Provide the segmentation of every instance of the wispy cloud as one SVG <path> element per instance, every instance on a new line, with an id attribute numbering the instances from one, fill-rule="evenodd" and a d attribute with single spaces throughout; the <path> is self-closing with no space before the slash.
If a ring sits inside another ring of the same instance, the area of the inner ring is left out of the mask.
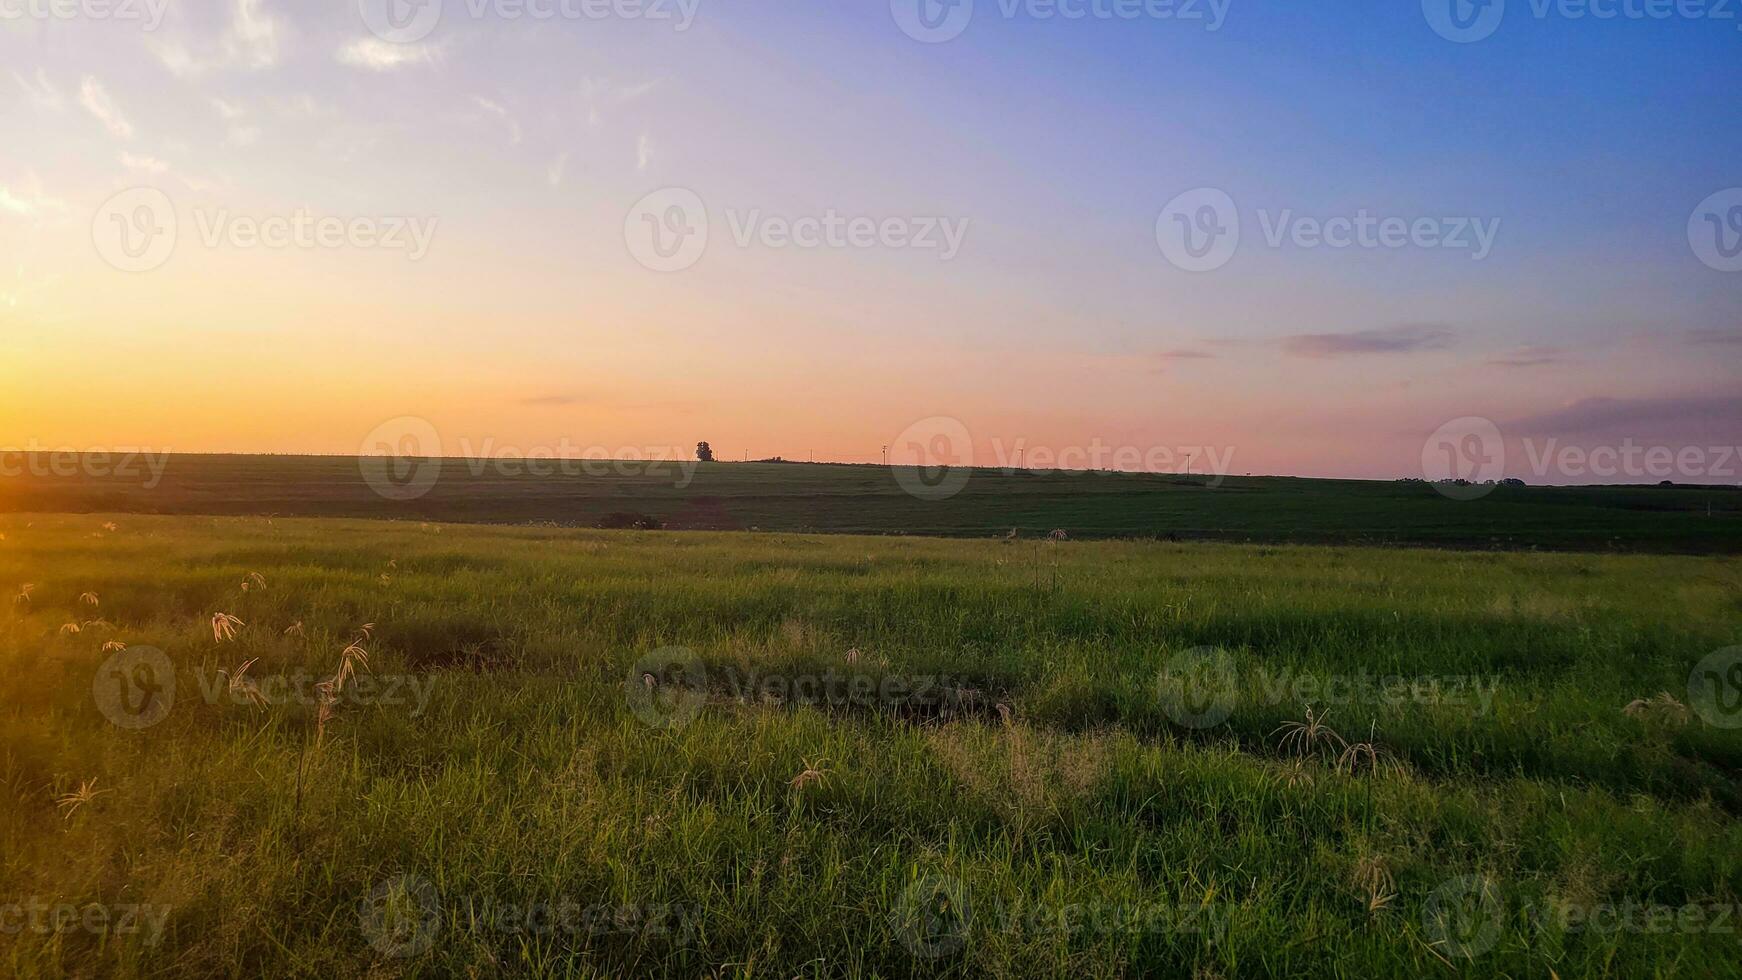
<path id="1" fill-rule="evenodd" d="M 650 164 L 652 159 L 653 150 L 649 134 L 643 132 L 638 139 L 637 148 L 637 171 L 646 171 Z"/>
<path id="2" fill-rule="evenodd" d="M 1407 325 L 1398 327 L 1341 333 L 1307 334 L 1284 337 L 1281 342 L 1285 353 L 1294 356 L 1312 358 L 1330 358 L 1361 355 L 1405 353 L 1444 349 L 1450 345 L 1454 333 L 1447 327 L 1431 325 Z"/>
<path id="3" fill-rule="evenodd" d="M 233 68 L 260 70 L 273 68 L 280 62 L 282 41 L 286 32 L 283 23 L 266 12 L 263 0 L 233 0 L 232 13 L 229 27 L 222 36 L 214 41 L 208 38 L 195 49 L 183 40 L 165 39 L 152 42 L 151 49 L 161 64 L 177 77 L 192 78 L 220 69 Z"/>
<path id="4" fill-rule="evenodd" d="M 254 69 L 270 68 L 279 61 L 280 23 L 265 12 L 263 0 L 237 0 L 230 31 L 224 43 L 225 54 L 230 62 Z"/>
<path id="5" fill-rule="evenodd" d="M 65 103 L 61 94 L 47 76 L 43 69 L 38 68 L 34 75 L 34 80 L 27 78 L 15 71 L 11 73 L 30 102 L 38 108 L 47 111 L 60 111 Z"/>
<path id="6" fill-rule="evenodd" d="M 551 187 L 559 187 L 563 181 L 567 163 L 570 155 L 568 152 L 562 152 L 547 168 L 547 181 Z"/>
<path id="7" fill-rule="evenodd" d="M 371 38 L 351 42 L 339 48 L 337 56 L 340 63 L 350 66 L 378 72 L 385 72 L 413 66 L 435 64 L 436 50 L 428 46 L 409 44 L 394 44 L 378 39 Z"/>
<path id="8" fill-rule="evenodd" d="M 475 96 L 473 102 L 482 109 L 503 121 L 507 128 L 511 145 L 518 145 L 522 140 L 522 131 L 518 122 L 505 106 L 483 97 Z"/>
<path id="9" fill-rule="evenodd" d="M 1557 410 L 1503 424 L 1503 430 L 1527 436 L 1550 436 L 1571 439 L 1598 439 L 1618 443 L 1626 439 L 1682 444 L 1708 440 L 1724 441 L 1742 439 L 1742 397 L 1691 396 L 1638 399 L 1600 397 L 1584 399 Z"/>
<path id="10" fill-rule="evenodd" d="M 65 202 L 47 196 L 40 180 L 34 173 L 27 173 L 21 181 L 13 184 L 0 184 L 0 212 L 26 217 L 38 216 L 46 212 L 60 211 L 66 208 Z"/>
<path id="11" fill-rule="evenodd" d="M 1742 328 L 1714 328 L 1689 331 L 1688 338 L 1689 342 L 1696 345 L 1742 345 Z"/>
<path id="12" fill-rule="evenodd" d="M 167 171 L 168 166 L 165 162 L 147 155 L 137 155 L 123 151 L 120 155 L 120 162 L 126 168 L 153 174 L 161 174 Z"/>
<path id="13" fill-rule="evenodd" d="M 1164 362 L 1171 362 L 1185 360 L 1191 360 L 1214 359 L 1216 355 L 1201 351 L 1186 349 L 1181 349 L 1162 352 L 1156 356 Z"/>
<path id="14" fill-rule="evenodd" d="M 1556 347 L 1531 345 L 1518 348 L 1514 351 L 1491 358 L 1487 363 L 1492 366 L 1520 368 L 1542 366 L 1561 362 L 1565 357 L 1565 350 Z"/>
<path id="15" fill-rule="evenodd" d="M 581 82 L 581 96 L 586 105 L 588 125 L 596 127 L 602 122 L 605 110 L 626 105 L 653 92 L 662 82 L 657 79 L 637 83 L 619 84 L 601 78 L 587 78 Z"/>
<path id="16" fill-rule="evenodd" d="M 558 407 L 569 406 L 579 403 L 580 399 L 571 395 L 557 395 L 553 394 L 524 398 L 519 401 L 520 405 L 531 407 Z"/>
<path id="17" fill-rule="evenodd" d="M 125 140 L 134 137 L 134 127 L 123 115 L 101 83 L 94 76 L 85 76 L 81 86 L 80 103 L 89 112 L 117 138 Z"/>

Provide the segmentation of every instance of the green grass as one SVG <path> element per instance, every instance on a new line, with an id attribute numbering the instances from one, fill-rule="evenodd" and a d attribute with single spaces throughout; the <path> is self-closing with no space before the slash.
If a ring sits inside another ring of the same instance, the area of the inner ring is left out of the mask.
<path id="1" fill-rule="evenodd" d="M 557 464 L 446 459 L 428 473 L 432 482 L 416 499 L 388 499 L 373 491 L 354 457 L 168 456 L 159 476 L 138 460 L 111 457 L 78 466 L 72 457 L 40 461 L 32 468 L 7 460 L 22 475 L 0 479 L 0 511 L 341 517 L 450 522 L 551 523 L 589 528 L 613 514 L 649 515 L 673 528 L 992 537 L 1016 528 L 1039 534 L 1062 528 L 1078 539 L 1115 537 L 1264 542 L 1689 553 L 1742 553 L 1742 492 L 1733 487 L 1501 487 L 1479 500 L 1450 500 L 1428 484 L 1232 476 L 1219 482 L 1165 475 L 974 470 L 958 494 L 942 500 L 913 497 L 888 467 L 791 464 L 666 464 L 649 475 L 634 464 L 587 463 L 589 471 L 529 475 L 520 467 Z"/>
<path id="2" fill-rule="evenodd" d="M 163 917 L 158 939 L 78 928 L 0 935 L 0 973 L 37 975 L 975 976 L 1735 976 L 1742 883 L 1742 734 L 1667 710 L 1635 718 L 1622 707 L 1664 691 L 1689 704 L 1688 673 L 1707 654 L 1742 642 L 1742 564 L 1725 557 L 1494 553 L 1250 545 L 638 532 L 330 520 L 0 515 L 0 931 L 8 904 L 149 906 Z M 317 740 L 317 707 L 281 696 L 264 708 L 206 689 L 216 673 L 258 657 L 250 676 L 327 675 L 365 622 L 372 689 L 351 686 Z M 162 723 L 135 732 L 112 725 L 98 708 L 106 641 L 161 648 L 175 666 L 177 697 Z M 1199 647 L 1225 651 L 1237 682 L 1209 727 L 1184 725 L 1169 677 Z M 802 705 L 756 693 L 761 681 L 828 675 L 943 690 L 945 697 L 841 697 Z M 1342 770 L 1332 749 L 1292 752 L 1278 727 L 1306 716 L 1302 695 L 1349 742 L 1373 740 L 1385 765 Z M 423 910 L 434 913 L 428 944 L 394 957 L 363 912 Z M 1470 875 L 1491 891 L 1487 935 L 1436 929 L 1432 908 L 1484 912 L 1457 888 Z M 1364 676 L 1404 678 L 1469 698 L 1392 697 L 1310 685 Z M 964 899 L 930 931 L 905 931 L 920 899 L 940 893 Z M 1605 910 L 1689 907 L 1708 918 L 1618 924 Z M 673 708 L 706 691 L 688 724 L 649 726 L 637 707 Z M 643 683 L 647 654 L 676 646 L 696 657 Z M 570 928 L 524 929 L 508 910 L 544 906 Z M 215 613 L 244 620 L 234 641 L 213 640 Z M 94 779 L 96 795 L 69 812 L 55 801 Z M 1599 915 L 1597 928 L 1567 928 L 1566 911 Z"/>

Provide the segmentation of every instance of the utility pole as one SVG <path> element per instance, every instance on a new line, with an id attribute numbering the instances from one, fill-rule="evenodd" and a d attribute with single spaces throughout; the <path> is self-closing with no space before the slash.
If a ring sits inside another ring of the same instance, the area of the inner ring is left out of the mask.
<path id="1" fill-rule="evenodd" d="M 882 459 L 883 465 L 888 466 L 888 446 L 884 445 L 882 448 Z"/>

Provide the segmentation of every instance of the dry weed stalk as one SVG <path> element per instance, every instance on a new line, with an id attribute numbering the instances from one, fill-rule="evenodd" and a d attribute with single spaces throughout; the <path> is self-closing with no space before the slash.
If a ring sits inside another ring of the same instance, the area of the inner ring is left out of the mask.
<path id="1" fill-rule="evenodd" d="M 1296 755 L 1303 756 L 1318 752 L 1321 744 L 1335 748 L 1340 751 L 1347 748 L 1347 742 L 1324 722 L 1327 713 L 1315 714 L 1309 705 L 1305 712 L 1305 722 L 1290 721 L 1278 728 L 1272 735 L 1283 734 L 1278 747 L 1284 751 L 1293 750 Z"/>
<path id="2" fill-rule="evenodd" d="M 236 628 L 247 625 L 241 620 L 233 616 L 223 613 L 218 613 L 213 616 L 211 625 L 215 642 L 222 642 L 235 639 L 236 634 Z"/>
<path id="3" fill-rule="evenodd" d="M 243 663 L 233 674 L 222 669 L 218 671 L 219 676 L 226 678 L 228 691 L 233 695 L 242 697 L 258 708 L 267 706 L 268 700 L 258 686 L 247 674 L 251 667 L 257 662 L 258 658 L 252 658 Z"/>
<path id="4" fill-rule="evenodd" d="M 1396 883 L 1385 859 L 1376 855 L 1363 855 L 1356 860 L 1353 870 L 1354 885 L 1364 897 L 1364 905 L 1369 915 L 1375 915 L 1389 907 L 1396 899 Z"/>
<path id="5" fill-rule="evenodd" d="M 815 784 L 820 785 L 825 783 L 828 771 L 823 764 L 827 760 L 820 760 L 814 764 L 806 759 L 805 764 L 806 768 L 791 781 L 790 785 L 797 790 L 801 790 L 810 785 Z"/>
<path id="6" fill-rule="evenodd" d="M 91 802 L 98 796 L 108 791 L 95 789 L 97 781 L 96 777 L 82 782 L 78 789 L 70 793 L 62 795 L 56 799 L 57 806 L 61 808 L 64 817 L 68 819 L 81 807 Z"/>
<path id="7" fill-rule="evenodd" d="M 1668 692 L 1661 692 L 1650 699 L 1637 699 L 1629 703 L 1622 711 L 1628 716 L 1650 722 L 1655 722 L 1677 727 L 1687 724 L 1691 717 L 1688 707 Z"/>
<path id="8" fill-rule="evenodd" d="M 79 596 L 80 603 L 88 605 L 92 607 L 97 607 L 101 604 L 97 593 L 87 591 Z"/>
<path id="9" fill-rule="evenodd" d="M 316 689 L 318 701 L 316 739 L 317 747 L 323 742 L 326 725 L 335 717 L 336 706 L 341 701 L 345 683 L 355 678 L 359 664 L 364 671 L 369 669 L 367 653 L 361 645 L 374 625 L 369 623 L 363 629 L 363 635 L 351 643 L 341 652 L 339 665 L 333 676 L 317 684 Z"/>

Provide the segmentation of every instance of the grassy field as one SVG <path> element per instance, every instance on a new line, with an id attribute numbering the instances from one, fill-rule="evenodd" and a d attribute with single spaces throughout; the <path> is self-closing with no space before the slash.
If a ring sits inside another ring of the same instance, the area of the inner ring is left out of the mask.
<path id="1" fill-rule="evenodd" d="M 1730 557 L 1491 553 L 1247 545 L 635 532 L 328 520 L 9 514 L 0 529 L 0 971 L 8 975 L 233 976 L 1339 976 L 1734 977 L 1742 947 L 1742 731 L 1733 728 L 1742 635 L 1742 565 Z"/>
<path id="2" fill-rule="evenodd" d="M 874 466 L 668 462 L 653 464 L 591 462 L 442 460 L 407 468 L 405 485 L 387 479 L 384 461 L 334 457 L 172 456 L 147 460 L 113 456 L 76 465 L 73 458 L 4 461 L 11 475 L 0 477 L 0 511 L 342 517 L 424 521 L 503 523 L 548 522 L 589 528 L 614 514 L 651 516 L 670 529 L 988 536 L 1018 528 L 1041 535 L 1062 528 L 1078 539 L 1114 537 L 1265 542 L 1731 554 L 1742 552 L 1742 490 L 1722 487 L 1497 488 L 1479 500 L 1450 500 L 1428 484 L 1249 477 L 1209 480 L 1166 475 L 973 470 L 957 493 L 944 499 L 911 493 L 917 471 Z"/>

